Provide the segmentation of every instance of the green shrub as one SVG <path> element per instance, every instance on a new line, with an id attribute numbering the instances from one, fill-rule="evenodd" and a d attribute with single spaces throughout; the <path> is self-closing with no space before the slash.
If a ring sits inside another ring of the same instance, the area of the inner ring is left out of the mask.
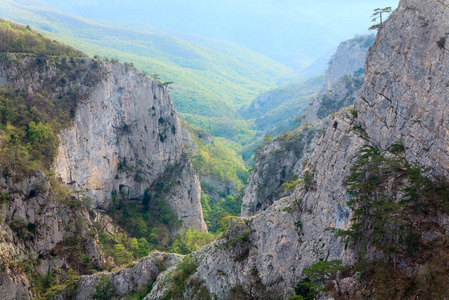
<path id="1" fill-rule="evenodd" d="M 111 280 L 107 275 L 103 274 L 100 278 L 100 279 L 95 285 L 95 293 L 93 296 L 94 299 L 105 300 L 109 300 L 114 296 L 114 292 Z"/>

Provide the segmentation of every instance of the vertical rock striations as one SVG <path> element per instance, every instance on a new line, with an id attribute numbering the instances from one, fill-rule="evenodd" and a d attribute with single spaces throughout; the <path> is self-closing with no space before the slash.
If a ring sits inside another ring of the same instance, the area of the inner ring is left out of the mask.
<path id="1" fill-rule="evenodd" d="M 290 193 L 284 189 L 282 185 L 297 180 L 303 175 L 303 171 L 307 164 L 311 154 L 316 147 L 317 143 L 323 132 L 330 121 L 327 120 L 304 129 L 286 133 L 276 138 L 271 142 L 260 147 L 257 151 L 255 157 L 255 165 L 249 179 L 242 202 L 242 216 L 251 216 L 261 212 L 268 208 L 275 201 Z"/>
<path id="2" fill-rule="evenodd" d="M 172 197 L 167 199 L 187 227 L 194 226 L 201 230 L 207 230 L 203 220 L 200 202 L 200 186 L 190 163 L 181 162 L 182 146 L 181 126 L 169 94 L 160 85 L 126 66 L 118 64 L 104 64 L 106 77 L 96 85 L 86 101 L 79 106 L 76 113 L 74 126 L 60 133 L 61 142 L 55 165 L 56 172 L 63 182 L 73 188 L 86 190 L 90 196 L 96 200 L 96 207 L 107 208 L 111 201 L 111 192 L 121 192 L 131 199 L 140 200 L 146 189 L 162 177 L 167 168 L 177 166 L 176 175 L 176 182 Z"/>
<path id="3" fill-rule="evenodd" d="M 448 176 L 449 158 L 448 148 L 449 144 L 449 110 L 447 106 L 449 99 L 449 81 L 447 77 L 449 70 L 449 47 L 447 41 L 449 33 L 449 1 L 423 0 L 407 0 L 401 2 L 400 6 L 384 24 L 368 54 L 366 80 L 355 108 L 359 111 L 361 121 L 373 144 L 384 150 L 396 143 L 404 144 L 406 159 L 411 162 L 418 162 L 432 169 L 432 173 Z"/>
<path id="4" fill-rule="evenodd" d="M 331 90 L 344 75 L 351 76 L 355 74 L 363 74 L 365 66 L 366 53 L 374 40 L 374 35 L 369 36 L 356 36 L 355 38 L 342 42 L 329 62 L 328 70 L 326 72 L 326 77 L 324 90 Z"/>

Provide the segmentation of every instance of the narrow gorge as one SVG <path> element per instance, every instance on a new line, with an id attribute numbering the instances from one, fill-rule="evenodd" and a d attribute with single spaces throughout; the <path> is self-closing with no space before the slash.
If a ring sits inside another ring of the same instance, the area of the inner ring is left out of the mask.
<path id="1" fill-rule="evenodd" d="M 220 180 L 210 174 L 200 174 L 198 165 L 210 155 L 206 150 L 227 143 L 225 138 L 217 139 L 179 119 L 166 83 L 137 71 L 131 64 L 88 57 L 69 48 L 61 48 L 66 54 L 51 55 L 4 52 L 0 54 L 1 175 L 0 180 L 0 289 L 1 299 L 259 299 L 444 299 L 449 297 L 449 201 L 448 72 L 449 0 L 400 0 L 398 8 L 381 24 L 376 36 L 358 36 L 342 43 L 330 62 L 322 90 L 310 99 L 307 110 L 295 119 L 299 128 L 272 138 L 268 135 L 255 149 L 254 164 L 242 196 L 241 216 L 234 216 L 225 211 L 214 222 L 214 235 L 209 232 L 205 220 L 208 196 L 224 203 L 243 189 L 243 178 Z M 267 93 L 250 103 L 246 112 L 254 122 L 265 113 L 250 110 L 268 108 L 274 94 Z M 198 236 L 193 245 L 181 242 L 188 234 Z M 208 186 L 208 193 L 202 192 L 199 177 Z"/>

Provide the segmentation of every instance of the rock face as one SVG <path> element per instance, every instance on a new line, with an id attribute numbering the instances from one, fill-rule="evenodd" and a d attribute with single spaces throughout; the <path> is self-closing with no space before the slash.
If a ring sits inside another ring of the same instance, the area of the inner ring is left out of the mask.
<path id="1" fill-rule="evenodd" d="M 380 31 L 373 46 L 368 53 L 366 80 L 354 109 L 359 111 L 362 124 L 374 145 L 384 150 L 395 143 L 402 143 L 405 148 L 405 154 L 408 161 L 412 162 L 416 161 L 430 168 L 434 174 L 448 176 L 449 156 L 448 150 L 449 140 L 448 132 L 449 124 L 447 101 L 449 100 L 447 75 L 449 71 L 449 44 L 447 40 L 449 29 L 449 1 L 423 0 L 425 1 L 409 0 L 401 2 L 399 7 L 388 20 Z"/>
<path id="2" fill-rule="evenodd" d="M 2 272 L 0 272 L 0 293 L 3 299 L 31 299 L 29 276 L 30 272 L 36 275 L 43 276 L 55 269 L 61 270 L 91 268 L 101 268 L 105 262 L 97 238 L 87 233 L 93 229 L 93 220 L 87 211 L 53 199 L 49 182 L 42 172 L 36 171 L 20 181 L 10 178 L 0 177 L 0 186 L 2 198 L 1 204 L 0 231 L 0 261 L 2 265 Z M 63 249 L 78 249 L 82 255 L 87 255 L 88 265 L 79 267 L 77 250 L 67 251 Z M 23 266 L 28 266 L 28 272 L 24 272 Z"/>
<path id="3" fill-rule="evenodd" d="M 363 74 L 365 66 L 366 53 L 374 40 L 374 35 L 368 36 L 357 36 L 350 40 L 341 42 L 336 52 L 329 62 L 328 71 L 327 69 L 324 90 L 329 90 L 333 88 L 342 77 L 346 75 L 351 76 L 355 74 L 358 75 Z"/>
<path id="4" fill-rule="evenodd" d="M 65 184 L 73 188 L 86 190 L 89 196 L 96 200 L 96 207 L 104 208 L 110 204 L 112 191 L 125 191 L 131 199 L 139 199 L 147 188 L 164 173 L 169 166 L 178 165 L 177 180 L 183 185 L 176 185 L 172 199 L 167 199 L 187 227 L 195 226 L 200 230 L 207 230 L 203 220 L 200 202 L 200 185 L 189 163 L 180 163 L 182 151 L 182 136 L 180 123 L 169 94 L 160 85 L 126 66 L 118 64 L 104 64 L 105 78 L 96 85 L 86 101 L 79 106 L 76 112 L 75 125 L 60 134 L 61 141 L 55 165 L 55 171 Z"/>
<path id="5" fill-rule="evenodd" d="M 14 164 L 9 170 L 3 165 L 0 180 L 0 263 L 2 267 L 0 274 L 0 299 L 31 299 L 31 289 L 45 288 L 37 285 L 30 280 L 52 274 L 64 283 L 71 268 L 77 274 L 88 274 L 92 269 L 103 270 L 107 265 L 98 241 L 97 228 L 93 223 L 100 218 L 94 210 L 109 207 L 112 191 L 120 191 L 133 199 L 140 199 L 146 189 L 150 189 L 162 181 L 169 184 L 170 188 L 164 189 L 166 201 L 174 208 L 186 227 L 194 227 L 202 231 L 207 231 L 202 215 L 200 200 L 201 191 L 199 181 L 187 156 L 183 154 L 183 140 L 189 141 L 188 133 L 182 137 L 180 123 L 170 97 L 162 87 L 128 66 L 103 62 L 95 59 L 52 57 L 32 57 L 24 55 L 3 54 L 0 65 L 0 87 L 20 92 L 24 98 L 35 96 L 42 100 L 42 105 L 49 105 L 45 98 L 60 99 L 74 105 L 71 110 L 49 110 L 55 112 L 74 116 L 75 122 L 62 124 L 66 129 L 61 132 L 59 150 L 54 167 L 56 174 L 17 168 L 22 171 L 16 172 Z M 158 274 L 149 263 L 125 278 L 119 280 L 118 292 L 126 289 L 122 285 L 128 285 L 128 291 L 155 280 Z M 77 190 L 82 189 L 94 200 L 94 204 L 80 203 L 83 199 L 67 195 L 66 186 Z M 176 259 L 164 256 L 163 261 L 175 263 Z"/>
<path id="6" fill-rule="evenodd" d="M 346 203 L 350 199 L 343 182 L 363 145 L 371 145 L 385 150 L 393 144 L 403 143 L 405 159 L 410 163 L 417 162 L 429 168 L 433 174 L 448 177 L 449 167 L 447 127 L 449 120 L 447 114 L 447 74 L 449 69 L 447 38 L 449 25 L 449 0 L 401 0 L 398 8 L 380 29 L 374 45 L 370 50 L 367 57 L 366 79 L 361 92 L 355 103 L 358 118 L 348 111 L 342 110 L 334 117 L 315 147 L 304 170 L 313 174 L 313 178 L 298 185 L 292 194 L 275 202 L 263 212 L 252 217 L 234 220 L 223 238 L 194 254 L 198 267 L 193 278 L 207 288 L 211 295 L 219 299 L 235 299 L 238 294 L 241 298 L 286 299 L 294 293 L 294 286 L 303 278 L 302 269 L 321 259 L 326 260 L 341 259 L 347 264 L 354 262 L 351 250 L 345 250 L 344 244 L 325 229 L 332 227 L 344 229 L 348 226 L 351 213 Z M 188 299 L 194 298 L 187 286 L 184 296 Z M 271 145 L 264 146 L 267 150 L 279 143 L 275 139 Z"/>
<path id="7" fill-rule="evenodd" d="M 368 48 L 374 41 L 374 35 L 368 36 L 359 36 L 341 43 L 329 63 L 324 86 L 319 95 L 310 99 L 308 107 L 301 119 L 301 125 L 313 124 L 319 120 L 324 118 L 332 112 L 337 112 L 340 108 L 352 105 L 357 97 L 360 89 L 364 81 L 365 59 Z"/>
<path id="8" fill-rule="evenodd" d="M 130 198 L 139 199 L 147 188 L 164 173 L 169 166 L 177 165 L 181 167 L 176 174 L 186 174 L 186 178 L 176 177 L 188 189 L 181 194 L 188 197 L 180 201 L 180 195 L 175 199 L 167 199 L 181 218 L 185 211 L 192 210 L 188 218 L 182 219 L 186 227 L 194 226 L 201 230 L 207 230 L 203 220 L 200 202 L 201 189 L 190 163 L 180 163 L 183 150 L 181 126 L 170 96 L 160 85 L 128 66 L 89 59 L 57 58 L 53 59 L 26 57 L 17 58 L 12 54 L 5 62 L 0 65 L 0 87 L 11 87 L 31 95 L 45 91 L 51 97 L 67 98 L 76 97 L 79 104 L 72 113 L 76 115 L 74 125 L 60 133 L 61 142 L 54 166 L 56 173 L 66 185 L 72 188 L 85 190 L 90 197 L 94 199 L 96 208 L 106 208 L 110 204 L 112 191 L 126 190 Z M 181 192 L 178 185 L 176 192 Z"/>
<path id="9" fill-rule="evenodd" d="M 311 154 L 316 147 L 318 139 L 321 137 L 323 131 L 330 121 L 327 120 L 308 128 L 281 135 L 268 144 L 260 148 L 257 152 L 255 158 L 255 164 L 253 171 L 248 180 L 248 184 L 246 188 L 242 203 L 242 216 L 251 216 L 261 212 L 268 208 L 273 202 L 290 193 L 282 188 L 283 184 L 296 180 L 303 175 L 303 171 L 307 164 Z"/>
<path id="10" fill-rule="evenodd" d="M 81 276 L 77 283 L 76 294 L 74 299 L 79 300 L 93 299 L 96 292 L 95 286 L 100 281 L 101 277 L 105 275 L 112 286 L 112 291 L 116 297 L 121 298 L 134 291 L 144 290 L 154 283 L 160 274 L 181 260 L 181 258 L 174 254 L 166 254 L 156 253 L 154 254 L 142 259 L 131 267 L 116 272 L 108 273 L 103 273 L 87 276 Z M 63 293 L 54 299 L 67 299 L 67 295 Z"/>
<path id="11" fill-rule="evenodd" d="M 308 159 L 315 148 L 317 140 L 321 137 L 322 128 L 328 126 L 331 121 L 316 123 L 333 112 L 337 112 L 340 108 L 352 105 L 357 97 L 364 80 L 363 69 L 364 65 L 361 61 L 359 56 L 366 54 L 367 48 L 374 41 L 374 36 L 359 36 L 355 38 L 341 43 L 337 51 L 330 62 L 325 85 L 322 92 L 317 96 L 310 99 L 307 110 L 300 118 L 300 123 L 304 126 L 315 125 L 304 130 L 297 130 L 288 137 L 284 136 L 277 138 L 270 144 L 259 150 L 255 158 L 255 169 L 249 178 L 242 205 L 242 216 L 251 216 L 264 210 L 275 201 L 289 194 L 281 188 L 283 184 L 291 181 L 296 177 L 301 177 L 305 165 L 304 160 Z M 332 79 L 336 80 L 335 84 L 331 84 L 332 88 L 326 89 L 326 87 Z M 362 70 L 361 74 L 354 74 L 359 71 Z M 257 98 L 252 104 L 257 104 Z"/>
<path id="12" fill-rule="evenodd" d="M 302 118 L 301 123 L 304 124 L 313 124 L 333 112 L 337 112 L 340 108 L 349 106 L 354 104 L 355 99 L 357 98 L 361 87 L 364 81 L 364 75 L 358 76 L 345 76 L 340 79 L 332 89 L 324 91 L 317 96 L 310 99 L 308 107 Z"/>

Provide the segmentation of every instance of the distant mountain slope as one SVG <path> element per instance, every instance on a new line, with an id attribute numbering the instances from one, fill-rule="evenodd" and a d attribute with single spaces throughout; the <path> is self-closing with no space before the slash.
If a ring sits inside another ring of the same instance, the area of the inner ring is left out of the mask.
<path id="1" fill-rule="evenodd" d="M 13 20 L 36 28 L 47 35 L 92 55 L 116 57 L 123 61 L 132 61 L 136 67 L 150 74 L 159 74 L 162 81 L 174 81 L 172 95 L 179 112 L 190 116 L 189 121 L 194 125 L 212 129 L 211 134 L 217 134 L 213 128 L 224 128 L 219 124 L 230 118 L 234 124 L 229 128 L 242 127 L 241 123 L 235 121 L 240 118 L 236 108 L 248 103 L 261 92 L 293 78 L 293 72 L 282 65 L 264 56 L 237 45 L 197 36 L 185 35 L 191 42 L 169 34 L 163 30 L 144 25 L 128 25 L 99 22 L 66 15 L 40 2 L 31 0 L 5 0 L 0 3 L 0 17 Z M 229 138 L 234 138 L 233 129 L 226 131 L 220 130 L 219 135 Z M 246 130 L 244 136 L 251 136 L 250 132 Z M 210 125 L 219 123 L 217 127 Z"/>
<path id="2" fill-rule="evenodd" d="M 253 150 L 261 141 L 264 135 L 268 133 L 272 136 L 276 136 L 283 132 L 293 130 L 299 126 L 297 119 L 306 111 L 310 98 L 316 96 L 323 87 L 325 76 L 324 74 L 319 76 L 313 77 L 308 80 L 295 83 L 279 87 L 268 91 L 256 97 L 250 105 L 240 111 L 243 117 L 247 119 L 252 125 L 252 129 L 256 132 L 256 137 L 241 150 L 242 155 L 245 160 L 249 160 L 253 154 Z"/>
<path id="3" fill-rule="evenodd" d="M 194 33 L 239 44 L 281 62 L 289 67 L 299 71 L 328 51 L 336 47 L 340 41 L 350 38 L 355 34 L 365 32 L 370 25 L 372 10 L 377 7 L 397 6 L 398 0 L 374 0 L 368 1 L 346 0 L 333 1 L 325 0 L 310 1 L 288 0 L 247 0 L 243 1 L 235 0 L 197 0 L 193 1 L 179 0 L 87 0 L 81 1 L 41 0 L 65 12 L 91 18 L 114 21 L 136 21 L 163 28 L 168 28 L 184 32 Z M 323 73 L 325 67 L 312 75 Z"/>

